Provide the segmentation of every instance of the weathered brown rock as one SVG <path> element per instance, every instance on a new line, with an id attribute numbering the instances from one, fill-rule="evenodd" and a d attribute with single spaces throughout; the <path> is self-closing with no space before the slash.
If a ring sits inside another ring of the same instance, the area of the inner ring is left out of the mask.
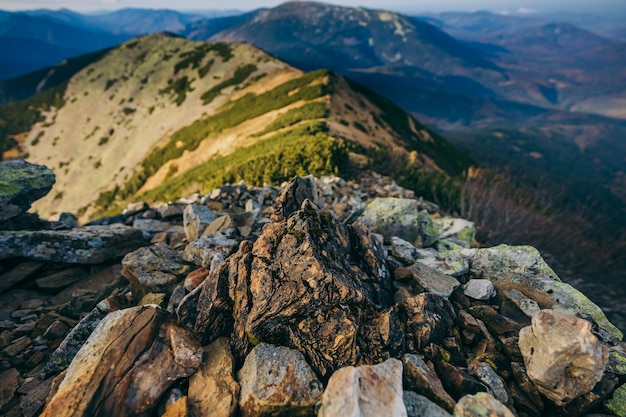
<path id="1" fill-rule="evenodd" d="M 86 276 L 87 272 L 81 267 L 74 267 L 37 279 L 35 282 L 39 289 L 46 291 L 59 290 L 64 288 L 80 280 Z"/>
<path id="2" fill-rule="evenodd" d="M 164 243 L 161 243 L 148 247 L 141 248 L 125 256 L 122 262 L 123 267 L 122 273 L 130 282 L 134 299 L 139 300 L 146 294 L 150 292 L 159 293 L 167 293 L 171 292 L 178 282 L 182 282 L 187 275 L 192 269 L 191 265 L 184 261 L 177 252 Z"/>
<path id="3" fill-rule="evenodd" d="M 539 391 L 559 406 L 567 404 L 579 396 L 590 392 L 596 383 L 601 379 L 608 360 L 608 351 L 591 332 L 591 324 L 585 320 L 551 310 L 543 310 L 533 317 L 531 326 L 525 328 L 520 331 L 519 345 L 524 359 L 528 375 Z"/>
<path id="4" fill-rule="evenodd" d="M 15 285 L 30 278 L 45 266 L 45 262 L 30 261 L 26 262 L 23 262 L 12 269 L 0 275 L 0 293 L 1 293 Z"/>
<path id="5" fill-rule="evenodd" d="M 407 412 L 403 401 L 402 380 L 402 363 L 396 359 L 390 359 L 378 365 L 369 365 L 357 367 L 346 367 L 338 370 L 331 377 L 322 397 L 322 404 L 317 417 L 333 417 L 337 416 L 354 417 L 377 417 L 381 416 L 396 417 L 407 417 Z"/>
<path id="6" fill-rule="evenodd" d="M 202 364 L 199 370 L 190 378 L 188 399 L 190 415 L 197 417 L 229 417 L 233 415 L 237 406 L 240 388 L 234 377 L 234 359 L 230 351 L 230 347 L 227 339 L 221 338 L 204 348 Z"/>
<path id="7" fill-rule="evenodd" d="M 15 257 L 24 257 L 31 260 L 60 262 L 65 263 L 95 264 L 122 256 L 142 246 L 146 243 L 141 232 L 136 229 L 118 224 L 107 226 L 87 226 L 70 230 L 53 230 L 6 232 L 0 233 L 0 260 Z"/>
<path id="8" fill-rule="evenodd" d="M 14 368 L 10 368 L 10 369 L 0 372 L 0 410 L 13 399 L 14 395 L 18 388 L 21 383 L 21 377 L 19 372 Z"/>
<path id="9" fill-rule="evenodd" d="M 402 357 L 403 367 L 403 375 L 404 389 L 414 391 L 427 397 L 447 410 L 451 412 L 456 403 L 452 397 L 445 391 L 437 374 L 425 363 L 421 357 L 413 354 L 406 354 Z"/>
<path id="10" fill-rule="evenodd" d="M 301 416 L 309 416 L 314 415 L 314 407 L 323 391 L 323 387 L 309 366 L 300 352 L 284 347 L 260 343 L 248 355 L 241 370 L 236 374 L 241 386 L 239 404 L 240 412 L 243 417 L 272 416 L 278 415 Z"/>
<path id="11" fill-rule="evenodd" d="M 482 392 L 475 395 L 467 395 L 460 399 L 454 409 L 454 417 L 516 417 L 507 407 L 487 393 Z"/>
<path id="12" fill-rule="evenodd" d="M 362 229 L 336 223 L 329 213 L 320 212 L 309 200 L 305 200 L 301 209 L 293 213 L 287 221 L 271 223 L 265 226 L 262 234 L 253 245 L 243 242 L 238 252 L 221 265 L 205 282 L 198 304 L 199 315 L 194 329 L 206 340 L 221 335 L 228 335 L 233 315 L 235 319 L 234 347 L 240 358 L 250 350 L 250 341 L 282 344 L 300 350 L 319 375 L 325 375 L 342 366 L 356 363 L 359 346 L 369 345 L 364 323 L 370 323 L 391 301 L 389 273 L 381 255 L 381 248 L 373 243 Z M 391 323 L 391 339 L 395 338 L 399 328 Z M 375 362 L 384 358 L 373 355 L 362 360 Z"/>
<path id="13" fill-rule="evenodd" d="M 177 326 L 165 311 L 153 307 L 136 307 L 111 313 L 94 332 L 73 360 L 57 392 L 44 409 L 42 416 L 81 416 L 85 415 L 102 416 L 126 416 L 144 413 L 152 409 L 165 391 L 177 380 L 192 375 L 201 364 L 202 350 L 197 341 L 185 330 Z"/>

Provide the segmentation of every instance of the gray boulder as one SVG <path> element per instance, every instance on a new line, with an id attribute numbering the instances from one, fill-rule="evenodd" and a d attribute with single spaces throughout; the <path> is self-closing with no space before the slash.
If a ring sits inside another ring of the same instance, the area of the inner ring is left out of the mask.
<path id="1" fill-rule="evenodd" d="M 32 164 L 26 161 L 19 159 L 0 162 L 0 222 L 10 219 L 24 213 L 30 208 L 32 203 L 48 194 L 56 180 L 55 175 L 49 168 L 41 165 Z"/>

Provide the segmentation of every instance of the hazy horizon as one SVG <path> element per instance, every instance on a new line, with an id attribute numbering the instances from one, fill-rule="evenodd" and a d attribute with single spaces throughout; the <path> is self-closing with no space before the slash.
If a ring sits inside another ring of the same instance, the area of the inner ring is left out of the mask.
<path id="1" fill-rule="evenodd" d="M 421 0 L 418 5 L 414 0 L 393 0 L 386 2 L 379 0 L 341 0 L 324 3 L 355 7 L 360 6 L 369 8 L 394 10 L 404 12 L 434 12 L 455 11 L 468 12 L 482 10 L 497 13 L 513 13 L 524 14 L 561 12 L 572 13 L 585 13 L 594 12 L 598 14 L 620 12 L 626 14 L 626 3 L 622 0 L 602 0 L 594 1 L 584 0 L 570 1 L 565 5 L 560 1 L 523 0 L 482 0 L 469 2 L 461 0 Z M 161 0 L 152 1 L 140 0 L 30 0 L 24 1 L 0 0 L 0 10 L 11 11 L 20 11 L 38 9 L 68 9 L 78 12 L 104 12 L 127 8 L 164 9 L 183 11 L 209 11 L 234 10 L 247 11 L 264 7 L 274 7 L 285 2 L 281 0 L 268 0 L 261 3 L 257 1 L 247 0 L 236 0 L 229 2 L 225 8 L 223 2 L 213 1 L 201 2 L 190 0 L 181 0 L 173 4 L 169 1 Z"/>

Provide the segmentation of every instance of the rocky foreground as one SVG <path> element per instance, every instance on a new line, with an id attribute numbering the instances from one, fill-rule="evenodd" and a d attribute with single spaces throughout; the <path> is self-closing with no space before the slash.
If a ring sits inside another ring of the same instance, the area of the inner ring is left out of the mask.
<path id="1" fill-rule="evenodd" d="M 476 248 L 473 223 L 444 215 L 437 206 L 421 200 L 387 179 L 371 173 L 358 183 L 334 177 L 298 178 L 280 188 L 224 185 L 205 196 L 196 195 L 167 205 L 134 204 L 122 215 L 78 227 L 73 216 L 65 213 L 57 222 L 46 222 L 27 212 L 32 202 L 49 192 L 55 177 L 49 169 L 19 161 L 0 163 L 0 414 L 8 416 L 452 416 L 626 416 L 626 355 L 621 333 L 585 295 L 561 281 L 533 247 Z"/>

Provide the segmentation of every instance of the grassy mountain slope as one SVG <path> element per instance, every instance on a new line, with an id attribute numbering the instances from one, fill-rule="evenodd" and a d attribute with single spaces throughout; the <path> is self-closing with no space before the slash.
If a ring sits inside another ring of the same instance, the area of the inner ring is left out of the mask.
<path id="1" fill-rule="evenodd" d="M 462 174 L 474 162 L 384 98 L 329 71 L 303 73 L 247 44 L 208 44 L 160 34 L 132 40 L 110 51 L 99 61 L 88 65 L 54 91 L 63 95 L 58 102 L 43 101 L 36 106 L 15 103 L 12 108 L 40 109 L 21 122 L 23 134 L 14 136 L 33 162 L 44 163 L 56 169 L 57 183 L 50 195 L 36 204 L 35 209 L 45 216 L 64 211 L 81 211 L 83 218 L 120 210 L 131 200 L 169 200 L 200 190 L 205 191 L 222 182 L 243 179 L 253 183 L 279 182 L 295 174 L 347 172 L 356 168 L 393 166 L 392 175 L 408 169 L 426 172 L 415 184 L 427 191 L 455 176 Z M 43 100 L 38 96 L 28 100 Z"/>

